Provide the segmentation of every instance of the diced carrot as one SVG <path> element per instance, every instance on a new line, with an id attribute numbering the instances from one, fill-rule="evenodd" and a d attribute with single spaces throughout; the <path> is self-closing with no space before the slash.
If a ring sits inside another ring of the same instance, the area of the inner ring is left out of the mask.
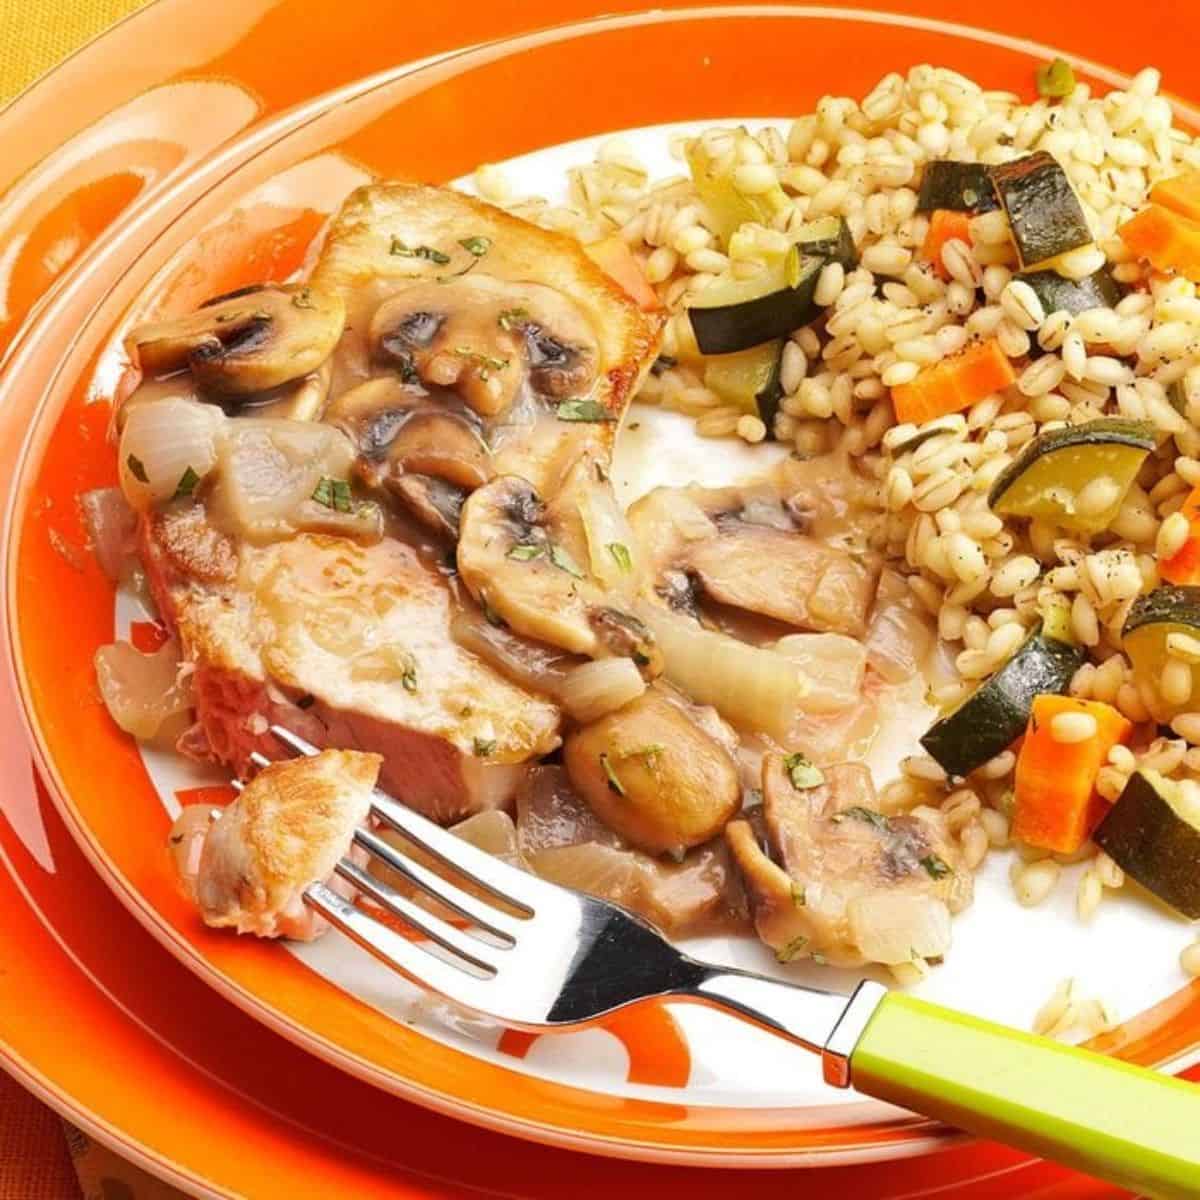
<path id="1" fill-rule="evenodd" d="M 1034 698 L 1030 720 L 1018 756 L 1015 772 L 1013 836 L 1031 846 L 1068 855 L 1079 850 L 1107 811 L 1108 805 L 1095 791 L 1096 778 L 1114 744 L 1127 742 L 1133 724 L 1108 704 L 1045 693 Z M 1062 741 L 1055 737 L 1054 718 L 1064 713 L 1090 716 L 1095 722 L 1095 733 L 1079 741 Z"/>
<path id="2" fill-rule="evenodd" d="M 898 421 L 920 424 L 936 417 L 966 409 L 985 397 L 1010 386 L 1016 378 L 1012 365 L 994 339 L 973 346 L 957 355 L 925 368 L 909 383 L 892 387 L 892 397 Z"/>
<path id="3" fill-rule="evenodd" d="M 930 218 L 928 228 L 921 250 L 921 257 L 932 264 L 943 279 L 948 279 L 949 275 L 942 263 L 942 249 L 948 240 L 959 239 L 970 245 L 970 214 L 952 210 L 935 209 Z"/>
<path id="4" fill-rule="evenodd" d="M 662 307 L 657 296 L 629 247 L 621 237 L 614 235 L 584 246 L 585 251 L 638 305 L 644 311 L 654 311 Z"/>
<path id="5" fill-rule="evenodd" d="M 1200 221 L 1200 168 L 1162 181 L 1153 187 L 1150 193 L 1151 201 L 1194 221 Z"/>
<path id="6" fill-rule="evenodd" d="M 1138 257 L 1145 259 L 1160 270 L 1177 272 L 1193 282 L 1200 282 L 1200 221 L 1194 221 L 1158 204 L 1151 204 L 1117 229 L 1119 236 Z"/>
<path id="7" fill-rule="evenodd" d="M 1159 576 L 1171 583 L 1185 585 L 1200 584 L 1200 485 L 1192 490 L 1180 510 L 1189 523 L 1190 529 L 1188 537 L 1182 547 L 1171 557 L 1158 562 Z"/>

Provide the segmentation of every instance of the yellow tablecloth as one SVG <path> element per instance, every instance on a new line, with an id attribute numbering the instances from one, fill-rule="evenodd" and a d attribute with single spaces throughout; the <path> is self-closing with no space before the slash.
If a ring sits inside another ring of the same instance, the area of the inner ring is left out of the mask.
<path id="1" fill-rule="evenodd" d="M 180 1195 L 115 1157 L 70 1126 L 65 1126 L 53 1114 L 0 1071 L 0 1200 L 167 1200 Z M 147 0 L 0 0 L 0 105 L 7 101 L 73 51 Z"/>
<path id="2" fill-rule="evenodd" d="M 0 0 L 0 103 L 5 102 L 67 55 L 110 25 L 142 5 L 147 0 Z"/>

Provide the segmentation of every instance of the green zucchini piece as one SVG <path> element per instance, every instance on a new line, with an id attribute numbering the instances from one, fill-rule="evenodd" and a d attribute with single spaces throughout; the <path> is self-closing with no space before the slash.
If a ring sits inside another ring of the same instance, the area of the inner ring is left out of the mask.
<path id="1" fill-rule="evenodd" d="M 1013 656 L 958 707 L 936 722 L 920 740 L 922 747 L 952 776 L 965 776 L 1005 750 L 1025 732 L 1034 698 L 1041 693 L 1065 693 L 1073 675 L 1086 658 L 1083 649 L 1049 634 L 1040 622 Z"/>
<path id="2" fill-rule="evenodd" d="M 982 164 L 945 160 L 936 160 L 926 164 L 918 196 L 917 211 L 925 213 L 939 209 L 968 212 L 974 214 L 992 211 L 1000 206 L 987 165 Z"/>
<path id="3" fill-rule="evenodd" d="M 1016 278 L 1028 284 L 1041 302 L 1046 314 L 1061 310 L 1073 315 L 1096 308 L 1114 308 L 1124 293 L 1108 269 L 1102 269 L 1079 281 L 1068 280 L 1051 269 L 1016 274 Z"/>
<path id="4" fill-rule="evenodd" d="M 747 413 L 761 418 L 767 426 L 767 437 L 772 439 L 774 421 L 783 393 L 780 377 L 784 340 L 776 340 L 736 353 L 709 357 L 705 362 L 704 384 L 727 402 Z"/>
<path id="5" fill-rule="evenodd" d="M 990 175 L 998 197 L 1008 216 L 1022 271 L 1091 242 L 1093 238 L 1081 205 L 1062 167 L 1048 152 L 1039 151 L 1014 161 L 990 168 Z"/>
<path id="6" fill-rule="evenodd" d="M 702 138 L 696 138 L 686 152 L 687 162 L 698 192 L 721 240 L 722 246 L 727 247 L 730 238 L 743 223 L 752 222 L 768 225 L 775 214 L 790 203 L 779 183 L 765 193 L 751 195 L 740 192 L 735 186 L 731 170 L 712 160 L 706 152 Z M 751 137 L 744 128 L 737 131 L 738 136 Z"/>
<path id="7" fill-rule="evenodd" d="M 718 278 L 698 295 L 687 311 L 699 350 L 704 354 L 730 354 L 783 337 L 814 320 L 820 311 L 814 300 L 818 278 L 826 260 L 819 258 L 804 258 L 794 246 L 791 252 L 749 280 Z"/>
<path id="8" fill-rule="evenodd" d="M 1135 601 L 1129 612 L 1122 631 L 1122 646 L 1130 660 L 1136 676 L 1152 683 L 1157 683 L 1168 660 L 1167 638 L 1172 634 L 1181 633 L 1200 639 L 1200 587 L 1185 585 L 1162 585 Z M 1172 717 L 1182 711 L 1191 711 L 1200 701 L 1200 666 L 1192 666 L 1193 687 L 1192 696 L 1185 704 L 1178 706 L 1162 704 L 1162 715 Z"/>
<path id="9" fill-rule="evenodd" d="M 1132 878 L 1172 908 L 1192 920 L 1200 919 L 1200 796 L 1180 781 L 1166 779 L 1158 772 L 1144 768 L 1135 772 L 1093 835 L 1095 842 Z"/>
<path id="10" fill-rule="evenodd" d="M 1048 99 L 1061 99 L 1071 96 L 1076 86 L 1076 79 L 1071 64 L 1061 57 L 1057 57 L 1052 61 L 1037 68 L 1035 78 L 1038 95 Z"/>
<path id="11" fill-rule="evenodd" d="M 908 438 L 892 447 L 890 452 L 895 459 L 904 454 L 913 451 L 934 437 L 947 433 L 955 432 L 957 427 L 949 424 L 932 421 L 927 423 Z"/>
<path id="12" fill-rule="evenodd" d="M 1057 428 L 1036 437 L 994 482 L 987 499 L 992 511 L 1005 516 L 1035 517 L 1068 529 L 1092 534 L 1109 526 L 1147 455 L 1157 444 L 1151 423 L 1114 418 L 1103 418 L 1074 426 Z M 1084 487 L 1104 475 L 1117 484 L 1112 502 L 1098 511 L 1079 512 L 1075 500 Z"/>
<path id="13" fill-rule="evenodd" d="M 848 272 L 858 266 L 859 256 L 851 231 L 844 217 L 827 216 L 805 224 L 796 231 L 794 238 L 802 255 L 820 258 L 830 262 L 839 262 Z"/>

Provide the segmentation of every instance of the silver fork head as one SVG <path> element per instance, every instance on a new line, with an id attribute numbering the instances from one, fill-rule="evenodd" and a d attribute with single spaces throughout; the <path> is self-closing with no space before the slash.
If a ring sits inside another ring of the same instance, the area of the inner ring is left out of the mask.
<path id="1" fill-rule="evenodd" d="M 303 899 L 336 928 L 403 976 L 463 1007 L 513 1027 L 540 1031 L 590 1024 L 633 1002 L 665 996 L 711 1003 L 825 1055 L 827 1079 L 846 1085 L 848 1053 L 827 1048 L 867 1020 L 883 989 L 865 983 L 852 999 L 694 960 L 677 951 L 651 924 L 620 906 L 534 877 L 489 855 L 376 789 L 371 803 L 374 817 L 400 834 L 418 852 L 441 863 L 466 883 L 470 891 L 409 857 L 369 829 L 355 832 L 355 844 L 464 921 L 464 929 L 418 904 L 347 858 L 338 863 L 337 874 L 424 941 L 404 936 L 319 881 L 307 887 Z M 270 732 L 294 754 L 315 756 L 319 749 L 277 724 Z M 264 755 L 254 753 L 252 760 L 259 767 L 271 764 Z"/>
<path id="2" fill-rule="evenodd" d="M 372 802 L 373 817 L 400 833 L 414 849 L 444 864 L 478 892 L 484 892 L 519 915 L 490 903 L 409 857 L 368 829 L 356 832 L 355 844 L 464 920 L 464 929 L 444 919 L 345 858 L 337 867 L 339 875 L 424 940 L 414 942 L 319 882 L 305 891 L 304 900 L 345 935 L 414 982 L 468 1008 L 512 1026 L 539 1029 L 590 1023 L 637 999 L 698 986 L 708 969 L 684 957 L 644 920 L 618 906 L 548 882 L 503 863 L 376 790 Z M 317 748 L 280 725 L 270 731 L 295 754 L 316 755 Z M 257 753 L 251 758 L 259 768 L 271 761 Z"/>

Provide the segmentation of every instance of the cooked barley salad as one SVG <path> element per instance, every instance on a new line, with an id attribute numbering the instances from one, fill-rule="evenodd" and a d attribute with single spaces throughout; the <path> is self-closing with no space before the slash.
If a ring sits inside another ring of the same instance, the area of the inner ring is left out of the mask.
<path id="1" fill-rule="evenodd" d="M 1097 817 L 1120 799 L 1135 818 L 1161 822 L 1162 848 L 1193 838 L 1200 801 L 1200 641 L 1200 525 L 1200 239 L 1200 140 L 1178 126 L 1153 67 L 1138 72 L 1127 89 L 1098 93 L 1059 59 L 1037 73 L 1034 99 L 987 89 L 951 69 L 924 65 L 886 76 L 863 100 L 829 95 L 787 128 L 715 127 L 671 145 L 683 172 L 653 180 L 621 137 L 602 144 L 593 163 L 570 171 L 565 205 L 517 195 L 499 167 L 481 166 L 474 179 L 483 197 L 592 246 L 623 243 L 669 315 L 660 359 L 636 398 L 692 417 L 700 435 L 790 444 L 801 458 L 842 450 L 873 484 L 874 503 L 886 517 L 877 538 L 951 651 L 955 672 L 930 697 L 948 715 L 1042 640 L 1068 646 L 1039 737 L 960 761 L 961 745 L 908 759 L 880 799 L 888 813 L 938 802 L 972 867 L 993 849 L 1016 846 L 1011 878 L 1019 903 L 1036 906 L 1057 887 L 1064 863 L 1087 860 L 1076 894 L 1079 918 L 1089 920 L 1107 892 L 1124 886 L 1128 861 L 1148 888 L 1196 917 L 1196 883 L 1161 878 L 1115 821 L 1104 852 L 1091 837 Z M 784 286 L 807 291 L 811 311 L 798 328 L 727 335 L 738 299 L 770 295 L 782 271 Z M 1021 815 L 1022 787 L 1036 793 L 1038 767 L 1081 774 L 1076 827 L 1057 829 L 1031 794 Z M 1066 983 L 1037 1025 L 1057 1029 L 1069 1007 Z M 810 255 L 812 242 L 842 234 L 850 251 Z M 1180 955 L 1186 973 L 1200 975 L 1200 943 Z M 918 963 L 892 967 L 902 980 L 920 976 Z M 1040 755 L 1022 780 L 1018 757 Z"/>

